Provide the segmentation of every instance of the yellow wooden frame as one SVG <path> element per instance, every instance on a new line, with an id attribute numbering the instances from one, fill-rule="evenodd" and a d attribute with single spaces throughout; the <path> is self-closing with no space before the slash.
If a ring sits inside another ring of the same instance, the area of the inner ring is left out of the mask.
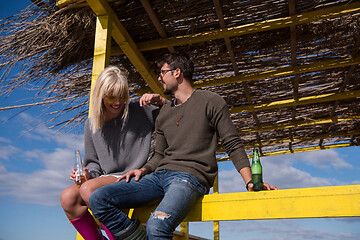
<path id="1" fill-rule="evenodd" d="M 111 19 L 110 23 L 112 27 L 112 31 L 111 34 L 113 38 L 132 63 L 137 70 L 143 78 L 148 84 L 152 91 L 163 95 L 162 88 L 155 74 L 148 64 L 144 57 L 141 53 L 137 46 L 121 23 L 116 15 L 109 5 L 106 0 L 87 0 L 87 2 L 97 16 L 108 15 Z"/>
<path id="2" fill-rule="evenodd" d="M 350 99 L 360 97 L 360 90 L 356 90 L 354 91 L 347 91 L 339 93 L 334 93 L 322 94 L 305 97 L 300 98 L 297 100 L 292 98 L 268 103 L 264 103 L 255 105 L 250 105 L 235 107 L 229 109 L 230 113 L 239 113 L 257 111 L 270 110 L 278 108 L 290 107 L 318 103 L 331 101 L 342 100 Z"/>
<path id="3" fill-rule="evenodd" d="M 193 83 L 194 87 L 198 88 L 210 86 L 214 86 L 235 83 L 252 81 L 270 78 L 277 78 L 289 76 L 297 74 L 301 74 L 319 71 L 324 71 L 324 70 L 355 65 L 360 64 L 360 57 L 353 58 L 340 58 L 318 62 L 310 64 L 298 65 L 299 66 L 281 68 L 265 71 L 241 74 L 235 76 L 222 77 L 196 81 Z"/>
<path id="4" fill-rule="evenodd" d="M 360 185 L 350 185 L 346 186 L 338 186 L 309 188 L 291 189 L 272 191 L 214 194 L 205 195 L 193 208 L 184 221 L 190 222 L 205 221 L 245 220 L 264 219 L 304 218 L 344 217 L 355 217 L 360 216 Z M 138 217 L 140 221 L 146 221 L 155 206 L 147 207 L 135 209 L 134 216 Z"/>
<path id="5" fill-rule="evenodd" d="M 214 238 L 219 239 L 218 221 L 230 220 L 300 218 L 335 217 L 351 217 L 360 216 L 360 185 L 329 187 L 294 189 L 271 191 L 218 194 L 217 181 L 214 188 L 214 194 L 204 196 L 194 207 L 184 221 L 188 222 L 199 221 L 214 221 Z M 155 74 L 150 68 L 140 51 L 148 50 L 193 43 L 247 34 L 301 24 L 327 18 L 332 18 L 360 11 L 360 3 L 358 2 L 278 19 L 269 20 L 237 27 L 221 29 L 197 34 L 151 41 L 135 44 L 109 5 L 106 0 L 86 0 L 97 16 L 97 21 L 92 82 L 92 88 L 98 75 L 109 63 L 111 51 L 110 42 L 112 36 L 119 46 L 154 92 L 162 93 L 162 89 L 156 78 Z M 244 81 L 248 81 L 270 77 L 279 77 L 338 67 L 348 66 L 360 63 L 360 58 L 335 59 L 334 60 L 302 66 L 274 70 L 263 72 L 198 82 L 194 85 L 200 87 L 203 83 L 207 86 Z M 288 107 L 323 102 L 355 98 L 360 96 L 360 90 L 335 94 L 324 94 L 301 98 L 297 100 L 290 99 L 263 104 L 232 108 L 229 112 L 234 113 L 248 112 L 260 110 L 268 110 L 281 107 Z M 271 152 L 269 153 L 263 152 L 261 156 L 267 156 L 352 146 L 350 142 L 344 143 Z M 294 127 L 296 123 L 300 125 L 322 124 L 332 121 L 351 121 L 352 117 L 318 120 L 314 122 L 301 122 L 279 125 L 280 128 Z M 146 207 L 133 210 L 132 215 L 137 217 L 145 223 L 154 207 Z M 248 129 L 244 131 L 265 131 L 277 128 L 264 126 L 258 129 Z M 76 2 L 73 0 L 59 0 L 58 4 L 62 6 Z M 182 223 L 181 228 L 186 238 L 188 236 L 187 223 Z M 218 161 L 225 161 L 229 158 L 222 158 Z M 353 116 L 356 120 L 358 116 Z"/>

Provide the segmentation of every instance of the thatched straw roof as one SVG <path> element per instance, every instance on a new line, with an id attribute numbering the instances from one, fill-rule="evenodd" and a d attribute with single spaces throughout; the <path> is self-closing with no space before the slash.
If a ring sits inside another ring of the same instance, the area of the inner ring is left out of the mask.
<path id="1" fill-rule="evenodd" d="M 293 152 L 301 148 L 311 149 L 350 146 L 358 143 L 360 117 L 359 42 L 359 25 L 360 1 L 340 0 L 289 0 L 215 1 L 203 0 L 171 1 L 147 0 L 136 1 L 124 0 L 108 3 L 153 71 L 157 71 L 155 61 L 165 53 L 173 50 L 187 52 L 196 64 L 194 86 L 219 93 L 228 103 L 233 120 L 249 150 L 255 146 L 260 146 L 262 153 L 281 151 Z M 55 120 L 54 124 L 73 126 L 82 123 L 87 116 L 87 104 L 90 86 L 96 15 L 86 1 L 60 0 L 57 8 L 54 1 L 38 1 L 18 16 L 0 21 L 2 33 L 0 44 L 0 67 L 7 69 L 22 59 L 23 71 L 18 78 L 11 81 L 2 78 L 3 93 L 26 83 L 34 84 L 49 97 L 41 101 L 67 101 L 68 105 L 63 111 L 74 111 L 74 118 L 63 122 Z M 123 64 L 130 72 L 130 83 L 133 93 L 151 91 L 146 80 L 138 72 L 132 59 L 122 53 L 123 49 L 113 40 L 111 64 Z"/>

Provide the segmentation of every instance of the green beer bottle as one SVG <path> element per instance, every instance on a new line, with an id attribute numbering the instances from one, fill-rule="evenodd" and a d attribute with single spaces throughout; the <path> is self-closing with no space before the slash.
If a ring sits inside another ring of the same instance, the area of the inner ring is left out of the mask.
<path id="1" fill-rule="evenodd" d="M 258 149 L 254 148 L 253 151 L 253 157 L 251 169 L 253 186 L 253 190 L 255 191 L 259 191 L 263 189 L 263 185 L 262 170 L 262 166 L 260 162 L 260 159 Z"/>

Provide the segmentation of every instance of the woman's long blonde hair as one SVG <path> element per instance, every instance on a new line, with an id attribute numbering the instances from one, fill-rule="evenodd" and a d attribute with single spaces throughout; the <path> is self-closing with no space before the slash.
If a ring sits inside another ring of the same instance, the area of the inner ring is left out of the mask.
<path id="1" fill-rule="evenodd" d="M 120 96 L 125 100 L 123 112 L 122 116 L 123 122 L 123 127 L 128 118 L 129 104 L 129 92 L 127 78 L 128 74 L 126 70 L 115 66 L 109 66 L 102 71 L 99 75 L 97 79 L 92 93 L 91 110 L 90 127 L 93 133 L 94 133 L 104 125 L 105 121 L 104 113 L 107 111 L 103 102 L 103 98 L 110 95 L 115 96 Z"/>

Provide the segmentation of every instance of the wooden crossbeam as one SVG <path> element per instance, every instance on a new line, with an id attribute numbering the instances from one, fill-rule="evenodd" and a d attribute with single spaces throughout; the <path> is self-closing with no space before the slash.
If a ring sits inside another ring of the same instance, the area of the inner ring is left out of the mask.
<path id="1" fill-rule="evenodd" d="M 257 22 L 234 27 L 226 28 L 180 36 L 141 42 L 137 43 L 138 47 L 141 51 L 146 51 L 169 47 L 170 46 L 176 46 L 185 45 L 220 39 L 230 37 L 232 37 L 261 32 L 308 23 L 324 19 L 329 19 L 351 14 L 356 13 L 360 11 L 360 2 L 355 2 L 353 3 L 327 8 L 286 17 Z"/>
<path id="2" fill-rule="evenodd" d="M 70 8 L 78 8 L 82 7 L 89 6 L 84 0 L 57 0 L 56 5 L 59 8 L 69 7 Z M 118 0 L 107 0 L 107 2 L 120 1 Z M 126 0 L 120 0 L 124 2 Z"/>
<path id="3" fill-rule="evenodd" d="M 79 1 L 80 0 L 59 0 L 56 2 L 56 6 L 59 8 L 62 8 L 68 5 Z"/>
<path id="4" fill-rule="evenodd" d="M 306 73 L 313 72 L 322 71 L 330 69 L 351 66 L 360 64 L 360 57 L 356 57 L 354 58 L 341 58 L 323 61 L 310 64 L 299 65 L 295 67 L 289 67 L 281 68 L 265 71 L 246 74 L 242 74 L 235 76 L 231 76 L 215 78 L 204 80 L 195 81 L 192 85 L 196 88 L 236 83 L 267 79 L 273 78 L 277 78 Z M 145 89 L 137 90 L 137 94 L 140 95 L 149 91 Z"/>
<path id="5" fill-rule="evenodd" d="M 343 137 L 348 136 L 346 137 L 355 136 L 360 136 L 360 130 L 354 130 L 350 131 L 342 131 L 334 133 L 330 133 L 322 134 L 314 136 L 302 137 L 293 137 L 292 139 L 288 138 L 276 139 L 277 140 L 267 141 L 262 141 L 261 144 L 264 148 L 264 146 L 269 146 L 279 144 L 290 143 L 295 144 L 293 143 L 305 142 L 313 140 L 323 139 L 334 138 Z M 245 148 L 253 148 L 258 146 L 258 143 L 245 143 Z M 218 151 L 224 151 L 224 148 L 223 150 L 221 146 Z"/>
<path id="6" fill-rule="evenodd" d="M 141 2 L 148 15 L 155 27 L 159 34 L 161 38 L 167 38 L 168 36 L 158 17 L 155 12 L 150 3 L 149 0 L 141 0 Z M 174 47 L 168 47 L 168 50 L 171 52 L 175 52 L 175 51 Z"/>
<path id="7" fill-rule="evenodd" d="M 307 126 L 324 124 L 340 122 L 344 121 L 348 121 L 359 120 L 360 116 L 356 115 L 357 116 L 345 116 L 331 117 L 318 119 L 307 121 L 295 121 L 287 123 L 281 123 L 270 125 L 263 125 L 260 127 L 247 128 L 243 128 L 238 130 L 239 134 L 246 134 L 256 132 L 269 131 L 274 130 L 285 129 L 290 128 Z"/>
<path id="8" fill-rule="evenodd" d="M 151 69 L 148 63 L 137 47 L 135 43 L 129 34 L 120 22 L 114 11 L 110 7 L 106 0 L 87 0 L 87 2 L 91 8 L 97 16 L 106 15 L 111 16 L 112 36 L 119 46 L 129 59 L 152 90 L 153 92 L 158 93 L 163 95 L 162 88 L 160 84 L 157 80 L 155 73 Z"/>
<path id="9" fill-rule="evenodd" d="M 342 217 L 355 217 L 360 216 L 360 185 L 349 185 L 345 186 L 320 187 L 312 188 L 290 189 L 283 190 L 252 192 L 216 194 L 205 195 L 202 199 L 197 202 L 184 221 L 190 222 L 203 221 L 243 220 L 266 219 L 303 218 Z M 148 207 L 135 209 L 134 215 L 139 218 L 141 222 L 146 222 L 150 214 L 150 212 L 154 210 L 154 206 Z"/>
<path id="10" fill-rule="evenodd" d="M 271 156 L 289 154 L 294 153 L 298 153 L 305 152 L 322 150 L 349 147 L 353 146 L 354 145 L 350 142 L 346 142 L 348 143 L 333 144 L 329 145 L 316 146 L 303 148 L 294 148 L 290 150 L 283 150 L 279 151 L 267 152 L 263 153 L 262 156 Z"/>
<path id="11" fill-rule="evenodd" d="M 213 40 L 238 36 L 255 33 L 303 24 L 324 19 L 329 19 L 356 13 L 360 11 L 360 2 L 355 2 L 353 3 L 347 4 L 299 14 L 287 17 L 267 20 L 243 25 L 235 27 L 225 28 L 182 36 L 173 37 L 137 43 L 137 46 L 140 51 L 146 51 L 183 45 L 196 43 Z M 77 1 L 75 0 L 58 0 L 56 5 L 60 8 L 64 7 L 69 4 Z M 118 50 L 116 54 L 122 54 Z"/>
<path id="12" fill-rule="evenodd" d="M 292 67 L 293 66 L 264 71 L 245 74 L 241 74 L 237 76 L 232 76 L 215 78 L 203 80 L 196 81 L 193 83 L 194 87 L 198 88 L 210 86 L 214 86 L 235 83 L 242 82 L 246 82 L 264 79 L 269 78 L 277 78 L 299 74 L 326 70 L 336 68 L 349 66 L 356 65 L 360 64 L 360 56 L 355 58 L 340 58 L 318 62 L 310 64 L 305 64 Z"/>
<path id="13" fill-rule="evenodd" d="M 229 37 L 225 37 L 227 38 L 224 38 L 225 43 L 231 62 L 233 68 L 236 76 L 240 75 L 240 72 L 238 68 L 234 53 L 232 49 L 231 42 Z M 217 16 L 218 16 L 219 22 L 221 28 L 225 28 L 226 26 L 222 10 L 221 4 L 219 0 L 213 0 Z M 244 91 L 248 104 L 252 105 L 253 104 L 253 100 L 252 100 L 250 88 L 249 88 L 247 83 L 246 82 L 242 82 L 242 87 Z M 257 128 L 258 127 L 262 126 L 257 115 L 255 111 L 251 113 L 255 123 L 256 123 Z M 260 142 L 260 137 L 258 133 L 256 133 L 256 137 L 259 142 Z M 261 149 L 260 147 L 260 151 L 261 153 Z"/>
<path id="14" fill-rule="evenodd" d="M 350 147 L 354 145 L 350 142 L 348 142 L 346 143 L 334 144 L 318 146 L 309 147 L 301 148 L 294 148 L 290 150 L 283 150 L 267 152 L 263 152 L 261 153 L 261 157 L 270 156 L 282 155 L 287 154 L 297 153 L 313 151 L 331 149 L 347 147 Z M 228 161 L 231 159 L 227 156 L 225 157 L 217 158 L 218 163 L 219 162 Z M 248 158 L 252 158 L 252 154 L 248 154 Z"/>
<path id="15" fill-rule="evenodd" d="M 326 94 L 316 95 L 300 98 L 297 100 L 293 99 L 289 99 L 260 104 L 254 105 L 250 105 L 235 107 L 229 109 L 230 113 L 238 113 L 256 111 L 261 111 L 287 107 L 304 105 L 311 104 L 320 103 L 338 100 L 342 100 L 351 99 L 355 98 L 360 97 L 360 89 L 355 91 L 348 91 L 340 93 L 332 93 Z"/>

